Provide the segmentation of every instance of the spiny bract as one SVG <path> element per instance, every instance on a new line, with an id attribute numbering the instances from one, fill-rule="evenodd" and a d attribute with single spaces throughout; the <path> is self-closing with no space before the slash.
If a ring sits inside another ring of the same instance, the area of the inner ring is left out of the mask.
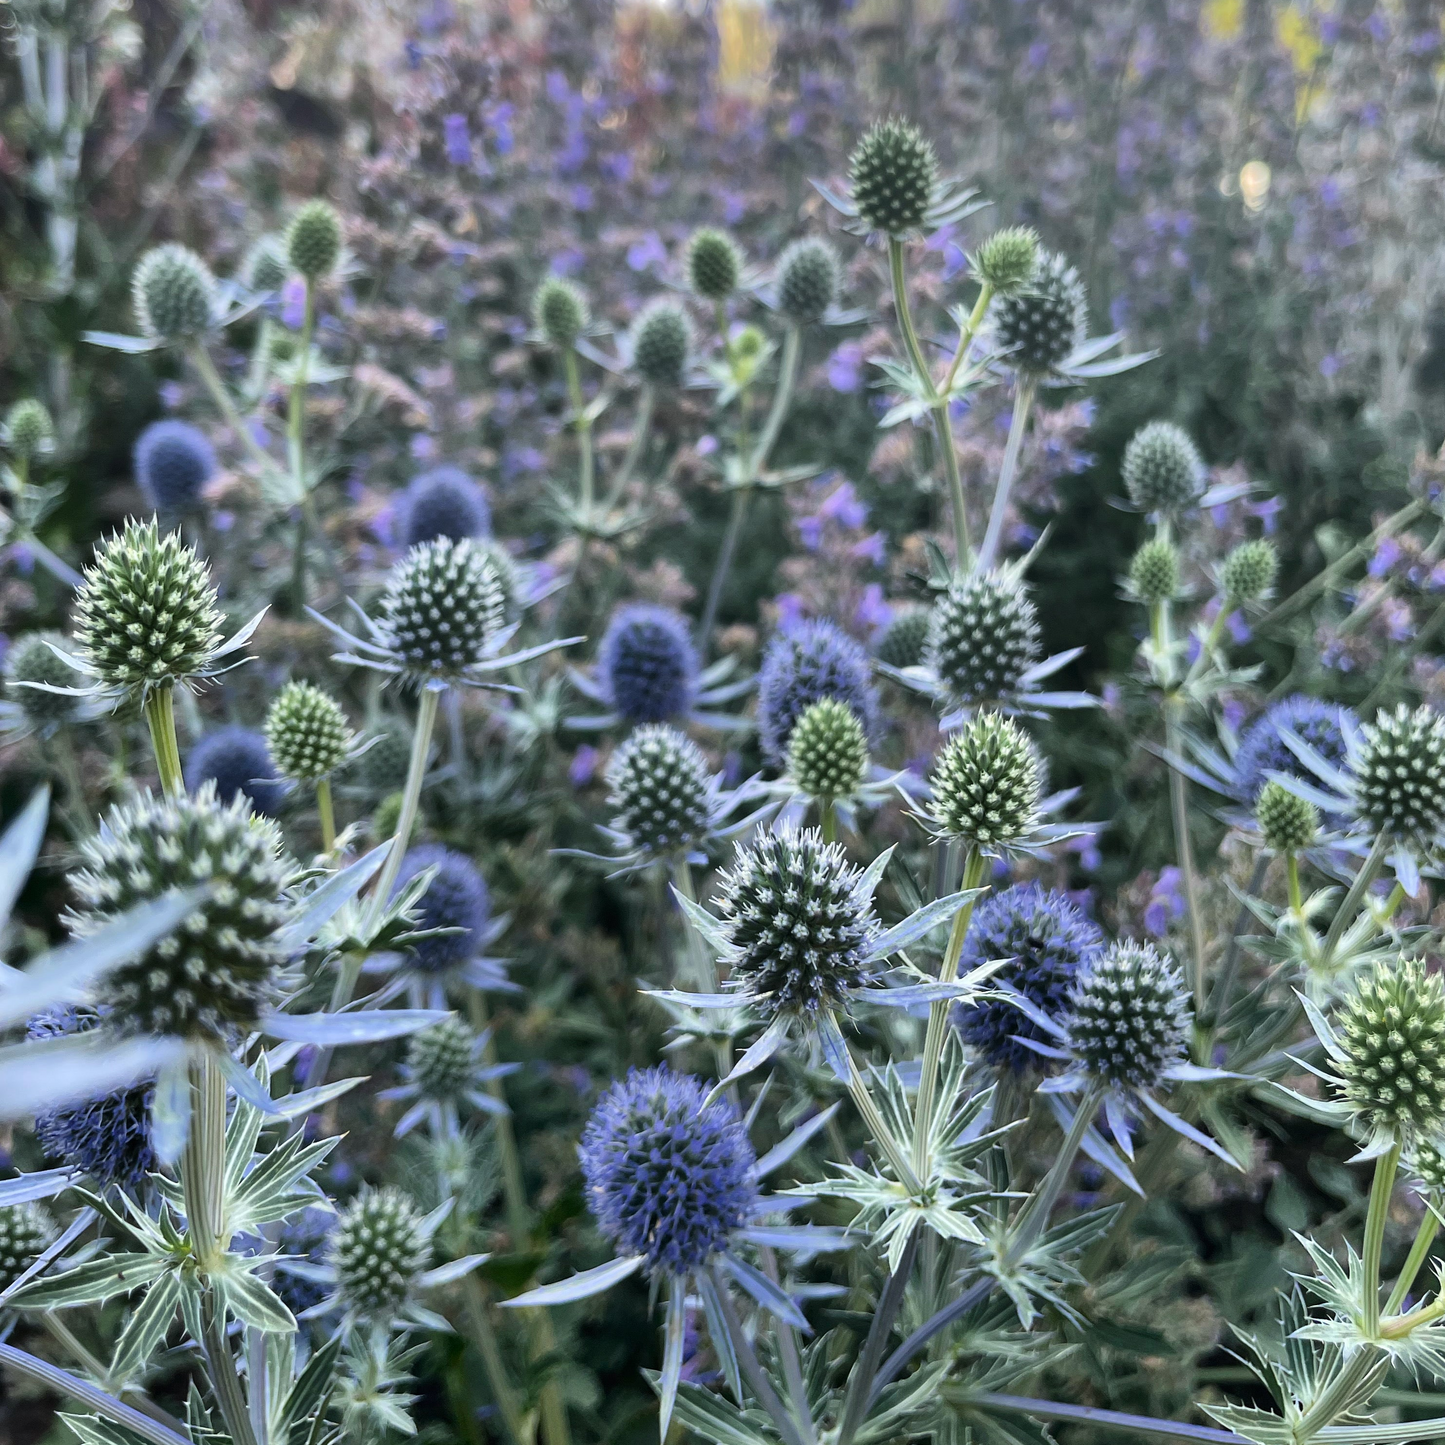
<path id="1" fill-rule="evenodd" d="M 134 447 L 133 465 L 136 482 L 151 507 L 159 513 L 173 514 L 191 510 L 199 502 L 202 489 L 215 475 L 217 464 L 215 451 L 207 437 L 196 427 L 175 418 L 152 423 L 143 430 Z"/>
<path id="2" fill-rule="evenodd" d="M 644 853 L 660 858 L 697 847 L 706 836 L 711 818 L 711 782 L 706 759 L 696 744 L 672 727 L 654 724 L 639 727 L 616 752 L 607 771 L 614 827 Z"/>
<path id="3" fill-rule="evenodd" d="M 927 812 L 942 837 L 961 840 L 989 850 L 1019 843 L 1038 823 L 1044 766 L 1033 743 L 1013 720 L 990 713 L 982 713 L 971 719 L 951 737 L 939 755 L 931 781 L 932 799 Z"/>
<path id="4" fill-rule="evenodd" d="M 1036 610 L 1022 581 L 1010 571 L 974 571 L 954 579 L 949 588 L 932 606 L 925 656 L 954 704 L 964 706 L 1003 697 L 1019 688 L 1025 674 L 1039 659 L 1039 627 Z"/>
<path id="5" fill-rule="evenodd" d="M 364 1191 L 342 1214 L 332 1233 L 331 1257 L 342 1301 L 363 1316 L 388 1315 L 406 1303 L 417 1278 L 430 1260 L 431 1246 L 423 1231 L 421 1216 L 409 1199 L 395 1187 Z"/>
<path id="6" fill-rule="evenodd" d="M 214 326 L 217 313 L 216 282 L 205 262 L 195 253 L 182 245 L 167 244 L 148 251 L 136 266 L 132 280 L 132 297 L 137 324 L 144 335 L 157 341 L 186 341 L 203 334 Z"/>
<path id="7" fill-rule="evenodd" d="M 1445 824 L 1445 719 L 1424 704 L 1413 711 L 1401 703 L 1394 712 L 1380 711 L 1374 723 L 1363 727 L 1364 746 L 1354 761 L 1357 807 L 1361 819 L 1375 832 L 1384 831 L 1397 836 L 1430 838 Z"/>
<path id="8" fill-rule="evenodd" d="M 486 551 L 470 539 L 440 538 L 414 546 L 392 569 L 381 607 L 381 624 L 406 675 L 415 683 L 454 682 L 486 657 L 488 645 L 504 625 L 505 597 L 495 566 Z"/>
<path id="9" fill-rule="evenodd" d="M 407 1062 L 411 1076 L 422 1098 L 444 1103 L 457 1101 L 472 1087 L 478 1035 L 462 1020 L 453 1016 L 413 1035 L 408 1047 Z"/>
<path id="10" fill-rule="evenodd" d="M 196 796 L 156 797 L 148 793 L 111 809 L 96 835 L 80 845 L 82 868 L 72 877 L 79 904 L 69 920 L 77 936 L 90 936 L 126 910 L 180 889 L 206 885 L 210 892 L 173 932 L 110 973 L 100 987 L 100 1002 L 118 1029 L 212 1039 L 254 1028 L 272 993 L 276 971 L 287 961 L 278 937 L 290 911 L 282 896 L 289 877 L 275 823 L 253 816 L 244 798 L 222 807 L 209 783 Z"/>
<path id="11" fill-rule="evenodd" d="M 1000 299 L 995 312 L 997 345 L 1007 363 L 1025 375 L 1044 376 L 1058 369 L 1085 337 L 1088 309 L 1084 286 L 1075 268 L 1061 255 L 1041 251 L 1028 285 Z"/>
<path id="12" fill-rule="evenodd" d="M 47 1210 L 37 1204 L 27 1202 L 0 1207 L 0 1290 L 6 1289 L 15 1282 L 55 1238 L 57 1231 L 53 1220 Z"/>
<path id="13" fill-rule="evenodd" d="M 337 211 L 326 200 L 314 199 L 303 204 L 294 214 L 285 234 L 285 252 L 290 268 L 309 280 L 315 281 L 330 274 L 340 258 L 342 243 L 342 223 Z"/>
<path id="14" fill-rule="evenodd" d="M 630 339 L 633 366 L 645 381 L 654 387 L 673 388 L 682 385 L 693 347 L 693 328 L 686 312 L 674 302 L 660 298 L 651 302 L 638 314 L 631 328 Z"/>
<path id="15" fill-rule="evenodd" d="M 693 233 L 687 248 L 686 267 L 689 285 L 698 296 L 713 302 L 724 300 L 737 288 L 744 258 L 737 244 L 727 233 L 715 228 L 705 227 Z"/>
<path id="16" fill-rule="evenodd" d="M 697 688 L 699 662 L 686 621 L 675 611 L 649 604 L 631 604 L 616 610 L 599 647 L 598 671 L 601 690 L 615 711 L 628 721 L 655 723 L 682 716 L 691 708 Z"/>
<path id="17" fill-rule="evenodd" d="M 298 782 L 314 782 L 332 773 L 346 761 L 354 741 L 354 735 L 340 707 L 328 694 L 309 682 L 293 680 L 273 700 L 266 718 L 265 735 L 272 759 L 283 776 Z"/>
<path id="18" fill-rule="evenodd" d="M 801 792 L 812 798 L 827 799 L 847 798 L 856 793 L 866 780 L 870 762 L 867 736 L 860 720 L 847 704 L 836 699 L 826 698 L 809 706 L 793 728 L 788 747 L 788 775 Z"/>
<path id="19" fill-rule="evenodd" d="M 1292 792 L 1280 782 L 1271 779 L 1261 790 L 1256 805 L 1256 818 L 1266 846 L 1277 852 L 1303 850 L 1313 845 L 1319 829 L 1319 814 L 1314 804 Z"/>
<path id="20" fill-rule="evenodd" d="M 839 265 L 836 253 L 826 242 L 813 238 L 802 238 L 791 243 L 780 256 L 776 267 L 778 308 L 782 315 L 795 324 L 805 325 L 820 321 L 837 298 L 839 287 Z"/>
<path id="21" fill-rule="evenodd" d="M 806 709 L 823 698 L 833 698 L 848 705 L 871 735 L 877 706 L 868 657 L 861 645 L 828 620 L 815 620 L 775 636 L 768 645 L 757 679 L 757 728 L 765 757 L 777 766 L 783 763 L 793 728 Z"/>
<path id="22" fill-rule="evenodd" d="M 1151 945 L 1126 941 L 1117 943 L 1093 962 L 1077 982 L 1071 996 L 1067 1031 L 1072 1052 L 1093 1079 L 1108 1086 L 1151 1088 L 1159 1082 L 1165 1070 L 1183 1060 L 1189 1025 L 1186 989 L 1178 970 Z"/>
<path id="23" fill-rule="evenodd" d="M 1130 499 L 1142 512 L 1175 515 L 1192 507 L 1204 490 L 1205 472 L 1204 465 L 1192 440 L 1182 428 L 1169 421 L 1157 420 L 1147 424 L 1136 433 L 1127 445 L 1122 462 L 1122 476 Z"/>
<path id="24" fill-rule="evenodd" d="M 900 237 L 922 227 L 937 181 L 937 158 L 933 147 L 916 125 L 896 116 L 875 123 L 860 140 L 850 159 L 851 196 L 864 223 L 870 229 Z"/>

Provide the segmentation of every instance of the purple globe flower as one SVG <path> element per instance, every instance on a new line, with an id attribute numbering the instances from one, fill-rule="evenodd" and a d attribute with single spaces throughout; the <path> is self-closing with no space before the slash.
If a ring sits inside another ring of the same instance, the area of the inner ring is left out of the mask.
<path id="1" fill-rule="evenodd" d="M 274 818 L 278 812 L 285 793 L 262 732 L 228 725 L 206 736 L 192 748 L 185 762 L 184 779 L 188 792 L 196 794 L 206 781 L 215 781 L 218 801 L 228 806 L 239 792 L 248 798 L 256 814 Z"/>
<path id="2" fill-rule="evenodd" d="M 757 1197 L 754 1151 L 735 1108 L 724 1099 L 704 1105 L 710 1087 L 705 1082 L 662 1066 L 633 1072 L 602 1095 L 584 1131 L 579 1150 L 589 1206 L 604 1233 L 626 1254 L 644 1256 L 648 1272 L 680 1276 L 700 1267 L 727 1246 L 730 1235 L 747 1221 Z"/>
<path id="3" fill-rule="evenodd" d="M 487 537 L 491 530 L 491 511 L 483 489 L 461 469 L 449 465 L 435 468 L 416 476 L 401 495 L 397 508 L 397 537 L 401 546 L 407 548 L 440 538 L 457 539 Z"/>
<path id="4" fill-rule="evenodd" d="M 1308 782 L 1317 782 L 1304 763 L 1291 751 L 1280 735 L 1283 730 L 1291 730 L 1334 766 L 1344 768 L 1347 759 L 1346 728 L 1359 726 L 1351 710 L 1298 693 L 1272 704 L 1244 730 L 1235 757 L 1235 795 L 1241 803 L 1252 806 L 1271 772 L 1281 772 Z"/>
<path id="5" fill-rule="evenodd" d="M 420 929 L 456 928 L 462 932 L 423 939 L 413 945 L 412 966 L 420 972 L 435 975 L 465 964 L 475 956 L 490 918 L 490 894 L 484 879 L 472 860 L 462 854 L 439 845 L 427 844 L 410 849 L 401 866 L 393 894 L 423 870 L 436 865 L 437 871 L 418 905 Z"/>
<path id="6" fill-rule="evenodd" d="M 599 648 L 598 669 L 600 689 L 614 710 L 630 723 L 654 723 L 672 720 L 689 712 L 697 690 L 699 663 L 686 620 L 672 610 L 648 604 L 631 604 L 615 612 Z"/>
<path id="7" fill-rule="evenodd" d="M 134 447 L 133 462 L 135 479 L 148 504 L 158 513 L 174 514 L 191 510 L 198 504 L 200 491 L 216 473 L 217 459 L 211 443 L 199 429 L 185 422 L 171 419 L 151 423 L 141 433 Z"/>
<path id="8" fill-rule="evenodd" d="M 972 918 L 961 955 L 960 973 L 1001 958 L 1011 960 L 994 975 L 994 981 L 1016 990 L 1049 1016 L 1063 1016 L 1078 970 L 1104 951 L 1104 934 L 1063 893 L 1030 883 L 1011 886 L 980 904 Z M 990 1064 L 1018 1075 L 1039 1067 L 1044 1059 L 1017 1039 L 1026 1038 L 1053 1045 L 1054 1039 L 1006 999 L 992 999 L 955 1009 L 954 1020 L 963 1038 Z"/>
<path id="9" fill-rule="evenodd" d="M 830 621 L 816 620 L 774 637 L 767 648 L 758 677 L 757 725 L 765 757 L 776 766 L 782 764 L 794 724 L 811 705 L 828 697 L 850 706 L 870 736 L 874 730 L 877 701 L 871 682 L 871 667 L 864 648 Z"/>

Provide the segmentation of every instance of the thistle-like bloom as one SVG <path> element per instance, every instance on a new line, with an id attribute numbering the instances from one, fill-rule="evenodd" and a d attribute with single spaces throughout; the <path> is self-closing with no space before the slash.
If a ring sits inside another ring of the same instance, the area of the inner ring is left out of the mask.
<path id="1" fill-rule="evenodd" d="M 1281 773 L 1312 782 L 1314 776 L 1290 747 L 1285 738 L 1293 735 L 1334 768 L 1343 768 L 1348 761 L 1348 737 L 1359 729 L 1358 721 L 1349 709 L 1297 693 L 1272 704 L 1244 730 L 1235 753 L 1231 792 L 1242 803 L 1252 806 L 1271 773 Z"/>
<path id="2" fill-rule="evenodd" d="M 1238 605 L 1255 601 L 1265 596 L 1272 589 L 1278 568 L 1278 555 L 1272 543 L 1264 539 L 1254 539 L 1242 543 L 1235 547 L 1222 563 L 1219 576 L 1220 588 L 1228 604 Z"/>
<path id="3" fill-rule="evenodd" d="M 826 697 L 847 704 L 871 736 L 875 725 L 878 698 L 871 684 L 868 658 L 863 648 L 829 620 L 816 620 L 774 637 L 767 648 L 758 676 L 757 727 L 764 754 L 775 766 L 783 765 L 794 726 L 808 708 Z"/>
<path id="4" fill-rule="evenodd" d="M 1319 811 L 1309 799 L 1298 796 L 1277 780 L 1271 780 L 1261 789 L 1255 808 L 1257 824 L 1266 846 L 1274 852 L 1300 852 L 1313 846 L 1319 831 Z"/>
<path id="5" fill-rule="evenodd" d="M 45 738 L 52 737 L 58 728 L 94 718 L 102 711 L 93 700 L 74 695 L 75 670 L 63 657 L 68 641 L 63 634 L 51 631 L 26 632 L 13 640 L 4 657 L 3 671 L 8 700 L 0 704 L 0 736 L 13 741 L 34 732 Z"/>
<path id="6" fill-rule="evenodd" d="M 689 240 L 686 257 L 686 269 L 689 284 L 696 295 L 708 301 L 719 302 L 727 299 L 738 286 L 743 266 L 743 257 L 738 245 L 727 233 L 715 228 L 705 227 L 695 232 Z"/>
<path id="7" fill-rule="evenodd" d="M 1153 421 L 1141 428 L 1127 444 L 1122 464 L 1123 479 L 1130 499 L 1141 512 L 1175 517 L 1195 506 L 1205 489 L 1205 468 L 1193 441 L 1181 427 L 1169 421 Z"/>
<path id="8" fill-rule="evenodd" d="M 850 159 L 851 200 L 866 228 L 895 237 L 905 236 L 921 228 L 931 203 L 938 178 L 937 153 L 918 127 L 907 120 L 895 117 L 876 122 L 863 136 Z"/>
<path id="9" fill-rule="evenodd" d="M 802 714 L 791 733 L 788 750 L 788 778 L 798 790 L 809 797 L 828 800 L 851 798 L 863 788 L 871 768 L 868 741 L 862 722 L 847 704 L 832 698 L 825 698 L 812 705 Z"/>
<path id="10" fill-rule="evenodd" d="M 634 603 L 615 612 L 599 648 L 599 679 L 604 695 L 619 716 L 631 723 L 660 723 L 684 716 L 691 709 L 698 686 L 699 661 L 687 625 L 680 615 L 663 607 Z"/>
<path id="11" fill-rule="evenodd" d="M 481 539 L 491 533 L 491 511 L 484 491 L 467 473 L 455 466 L 443 465 L 415 476 L 397 501 L 396 534 L 402 546 L 409 548 L 441 538 L 458 541 L 464 538 Z"/>
<path id="12" fill-rule="evenodd" d="M 293 680 L 276 696 L 268 711 L 265 724 L 265 741 L 276 767 L 285 778 L 302 783 L 313 783 L 332 774 L 345 763 L 354 751 L 356 739 L 341 708 L 328 694 L 309 682 Z"/>
<path id="13" fill-rule="evenodd" d="M 632 366 L 648 384 L 658 388 L 676 388 L 683 384 L 694 347 L 692 323 L 683 308 L 671 300 L 659 298 L 646 305 L 635 319 L 629 333 L 627 349 Z"/>
<path id="14" fill-rule="evenodd" d="M 923 665 L 931 617 L 930 608 L 915 606 L 898 611 L 873 645 L 874 654 L 881 663 L 898 670 Z"/>
<path id="15" fill-rule="evenodd" d="M 9 1288 L 50 1244 L 57 1234 L 54 1221 L 47 1210 L 37 1204 L 30 1202 L 0 1207 L 0 1291 Z"/>
<path id="16" fill-rule="evenodd" d="M 1033 743 L 1014 720 L 983 712 L 951 737 L 939 756 L 931 779 L 932 799 L 926 806 L 925 817 L 939 839 L 959 840 L 993 853 L 1023 844 L 1039 827 L 1043 797 L 1044 765 Z"/>
<path id="17" fill-rule="evenodd" d="M 1005 360 L 1022 373 L 1040 378 L 1067 371 L 1070 358 L 1081 349 L 1087 332 L 1088 308 L 1084 286 L 1075 268 L 1060 254 L 1041 252 L 1027 286 L 1001 298 L 994 311 L 998 351 L 1005 354 Z"/>
<path id="18" fill-rule="evenodd" d="M 279 812 L 285 793 L 264 734 L 237 726 L 227 726 L 207 735 L 191 749 L 186 759 L 184 773 L 187 790 L 195 794 L 206 784 L 213 785 L 218 800 L 227 806 L 239 797 L 245 798 L 257 814 L 273 818 Z"/>
<path id="19" fill-rule="evenodd" d="M 191 250 L 178 244 L 166 244 L 148 251 L 137 264 L 132 279 L 132 295 L 137 325 L 145 337 L 162 342 L 184 342 L 204 334 L 217 324 L 219 309 L 215 279 L 203 260 Z"/>
<path id="20" fill-rule="evenodd" d="M 1436 836 L 1445 824 L 1445 719 L 1425 705 L 1410 711 L 1403 703 L 1393 712 L 1380 711 L 1374 723 L 1363 727 L 1363 746 L 1352 760 L 1357 814 L 1374 832 L 1387 832 L 1395 837 L 1427 839 Z"/>
<path id="21" fill-rule="evenodd" d="M 341 1216 L 332 1232 L 331 1259 L 342 1304 L 364 1318 L 387 1317 L 396 1313 L 411 1297 L 431 1256 L 431 1239 L 421 1215 L 406 1196 L 395 1188 L 364 1191 Z"/>
<path id="22" fill-rule="evenodd" d="M 0 431 L 0 443 L 18 459 L 28 462 L 52 445 L 54 434 L 53 421 L 46 407 L 35 398 L 24 398 L 14 403 L 6 415 L 3 427 Z"/>
<path id="23" fill-rule="evenodd" d="M 380 1099 L 411 1101 L 392 1131 L 401 1139 L 423 1120 L 429 1120 L 434 1136 L 457 1138 L 460 1129 L 459 1110 L 465 1104 L 490 1115 L 506 1114 L 506 1105 L 486 1090 L 489 1082 L 516 1071 L 518 1064 L 487 1065 L 482 1061 L 489 1035 L 479 1034 L 454 1015 L 412 1036 L 408 1046 L 406 1062 L 400 1068 L 404 1082 L 401 1086 L 381 1091 Z"/>
<path id="24" fill-rule="evenodd" d="M 779 258 L 776 269 L 776 293 L 778 309 L 786 319 L 797 325 L 809 325 L 821 321 L 837 299 L 840 283 L 840 269 L 836 253 L 826 242 L 812 238 L 802 238 L 790 244 Z"/>
<path id="25" fill-rule="evenodd" d="M 146 500 L 157 513 L 172 516 L 191 511 L 199 504 L 201 491 L 216 473 L 217 461 L 214 448 L 204 433 L 191 424 L 174 419 L 152 422 L 141 433 L 135 445 L 133 459 L 135 480 Z"/>
<path id="26" fill-rule="evenodd" d="M 305 203 L 297 209 L 290 221 L 284 238 L 285 254 L 290 268 L 310 281 L 322 279 L 334 270 L 340 258 L 343 240 L 341 219 L 334 207 L 319 197 Z"/>
<path id="27" fill-rule="evenodd" d="M 1147 541 L 1139 548 L 1130 566 L 1129 579 L 1129 590 L 1138 601 L 1147 606 L 1173 599 L 1178 593 L 1180 578 L 1179 553 L 1171 540 L 1166 537 L 1157 537 Z"/>
<path id="28" fill-rule="evenodd" d="M 982 243 L 973 262 L 973 268 L 981 280 L 1000 296 L 1014 295 L 1026 288 L 1031 281 L 1037 268 L 1039 255 L 1039 237 L 1031 227 L 1009 227 L 995 232 Z"/>
<path id="29" fill-rule="evenodd" d="M 263 293 L 279 291 L 285 283 L 289 273 L 284 236 L 270 232 L 258 238 L 249 249 L 241 267 L 241 273 L 246 285 L 250 290 Z"/>
<path id="30" fill-rule="evenodd" d="M 565 278 L 553 276 L 544 281 L 533 297 L 533 317 L 537 331 L 546 342 L 560 348 L 572 347 L 591 321 L 586 294 L 577 286 Z"/>

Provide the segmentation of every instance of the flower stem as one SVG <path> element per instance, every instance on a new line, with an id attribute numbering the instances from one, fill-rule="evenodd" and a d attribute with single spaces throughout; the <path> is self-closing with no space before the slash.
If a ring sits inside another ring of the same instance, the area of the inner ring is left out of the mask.
<path id="1" fill-rule="evenodd" d="M 753 488 L 749 485 L 736 488 L 733 493 L 729 518 L 710 582 L 703 615 L 698 627 L 697 644 L 705 662 L 710 653 L 712 637 L 723 591 L 745 520 Z"/>
<path id="2" fill-rule="evenodd" d="M 979 556 L 979 567 L 984 568 L 992 567 L 997 554 L 1029 416 L 1037 385 L 1037 378 L 1023 373 L 1017 383 L 1008 437 L 985 536 Z"/>
<path id="3" fill-rule="evenodd" d="M 165 684 L 148 693 L 143 704 L 163 792 L 168 797 L 184 796 L 185 788 L 176 730 L 172 685 Z"/>
<path id="4" fill-rule="evenodd" d="M 1171 763 L 1169 767 L 1170 802 L 1178 865 L 1183 879 L 1191 936 L 1191 977 L 1196 1018 L 1203 1016 L 1206 990 L 1205 967 L 1206 945 L 1189 827 L 1187 783 L 1183 773 Z M 1166 746 L 1172 754 L 1179 755 L 1181 751 L 1180 731 L 1176 707 L 1172 699 L 1165 699 Z"/>
<path id="5" fill-rule="evenodd" d="M 401 811 L 389 851 L 379 879 L 370 899 L 364 932 L 369 935 L 378 924 L 396 881 L 417 818 L 422 785 L 441 694 L 437 689 L 427 687 L 421 693 Z"/>
<path id="6" fill-rule="evenodd" d="M 507 1371 L 496 1332 L 488 1315 L 484 1290 L 472 1272 L 464 1277 L 464 1300 L 475 1344 L 483 1362 L 508 1437 L 512 1445 L 529 1445 L 530 1433 L 525 1426 L 520 1399 Z"/>
<path id="7" fill-rule="evenodd" d="M 262 448 L 237 410 L 226 387 L 203 345 L 197 343 L 190 348 L 188 353 L 223 418 L 235 433 L 250 457 L 261 470 L 274 478 L 282 474 L 275 460 Z"/>
<path id="8" fill-rule="evenodd" d="M 1322 947 L 1318 967 L 1327 971 L 1331 966 L 1335 949 L 1350 922 L 1355 915 L 1366 892 L 1383 865 L 1391 843 L 1389 835 L 1382 830 L 1367 857 L 1355 877 L 1344 899 L 1332 920 Z"/>
<path id="9" fill-rule="evenodd" d="M 1400 1142 L 1396 1141 L 1387 1152 L 1377 1159 L 1369 1201 L 1362 1249 L 1364 1328 L 1367 1335 L 1372 1337 L 1378 1334 L 1381 1314 L 1380 1295 L 1380 1264 L 1390 1200 L 1402 1150 Z"/>
<path id="10" fill-rule="evenodd" d="M 298 364 L 288 398 L 287 453 L 294 495 L 304 498 L 307 493 L 304 460 L 304 436 L 305 392 L 308 382 L 309 360 L 315 313 L 313 288 L 309 277 L 305 282 L 304 308 Z M 306 552 L 308 536 L 309 507 L 298 507 L 295 529 L 292 580 L 293 604 L 299 612 L 306 604 Z"/>
<path id="11" fill-rule="evenodd" d="M 1073 1122 L 1048 1173 L 1022 1209 L 1011 1231 L 1005 1255 L 1005 1268 L 1012 1268 L 1024 1257 L 1045 1228 L 1071 1171 L 1084 1137 L 1102 1098 L 1102 1089 L 1092 1084 L 1078 1104 Z"/>
<path id="12" fill-rule="evenodd" d="M 655 402 L 655 394 L 651 385 L 645 385 L 642 391 L 630 441 L 622 462 L 613 478 L 604 502 L 603 511 L 609 513 L 618 505 L 623 491 L 633 474 L 650 434 Z"/>
<path id="13" fill-rule="evenodd" d="M 904 1187 L 912 1194 L 921 1192 L 922 1184 L 910 1163 L 906 1152 L 883 1117 L 849 1049 L 848 1053 L 849 1073 L 848 1088 L 858 1110 Z"/>
<path id="14" fill-rule="evenodd" d="M 1285 855 L 1290 906 L 1291 910 L 1298 916 L 1302 911 L 1302 894 L 1298 856 L 1292 848 Z"/>
<path id="15" fill-rule="evenodd" d="M 850 1445 L 863 1419 L 870 1398 L 872 1385 L 894 1322 L 902 1305 L 917 1253 L 920 1232 L 916 1227 L 910 1234 L 897 1269 L 892 1273 L 875 1309 L 863 1349 L 848 1385 L 843 1417 L 835 1445 Z"/>
<path id="16" fill-rule="evenodd" d="M 1440 1227 L 1440 1219 L 1434 1208 L 1427 1205 L 1409 1255 L 1384 1308 L 1384 1316 L 1393 1316 L 1400 1308 L 1414 1283 Z"/>
<path id="17" fill-rule="evenodd" d="M 805 1445 L 798 1426 L 784 1406 L 759 1362 L 752 1345 L 742 1328 L 731 1299 L 728 1279 L 717 1265 L 712 1265 L 711 1270 L 720 1311 L 741 1369 L 768 1414 L 788 1445 Z"/>
<path id="18" fill-rule="evenodd" d="M 819 800 L 820 814 L 820 827 L 824 843 L 832 843 L 837 841 L 838 824 L 835 800 L 829 796 Z"/>
<path id="19" fill-rule="evenodd" d="M 594 470 L 595 462 L 592 443 L 592 423 L 586 412 L 576 351 L 569 345 L 563 352 L 564 366 L 570 404 L 573 412 L 573 425 L 578 437 L 579 451 L 579 488 L 578 499 L 579 509 L 590 526 L 594 504 Z"/>
<path id="20" fill-rule="evenodd" d="M 321 834 L 322 851 L 327 854 L 333 853 L 335 847 L 336 835 L 334 811 L 331 785 L 329 776 L 317 779 L 316 792 Z"/>

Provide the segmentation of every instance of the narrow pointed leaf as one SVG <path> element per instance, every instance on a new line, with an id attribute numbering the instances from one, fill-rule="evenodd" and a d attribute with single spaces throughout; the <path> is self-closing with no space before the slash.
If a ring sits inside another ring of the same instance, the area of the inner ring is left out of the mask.
<path id="1" fill-rule="evenodd" d="M 526 1308 L 569 1303 L 598 1294 L 636 1273 L 644 1263 L 643 1255 L 619 1257 L 605 1264 L 572 1276 L 568 1279 L 540 1287 L 508 1300 L 501 1301 L 503 1307 Z"/>
<path id="2" fill-rule="evenodd" d="M 391 1010 L 372 1010 L 344 1013 L 287 1014 L 270 1013 L 261 1021 L 261 1028 L 267 1035 L 282 1039 L 329 1046 L 379 1042 L 411 1034 L 450 1017 L 449 1010 L 395 1009 Z"/>

